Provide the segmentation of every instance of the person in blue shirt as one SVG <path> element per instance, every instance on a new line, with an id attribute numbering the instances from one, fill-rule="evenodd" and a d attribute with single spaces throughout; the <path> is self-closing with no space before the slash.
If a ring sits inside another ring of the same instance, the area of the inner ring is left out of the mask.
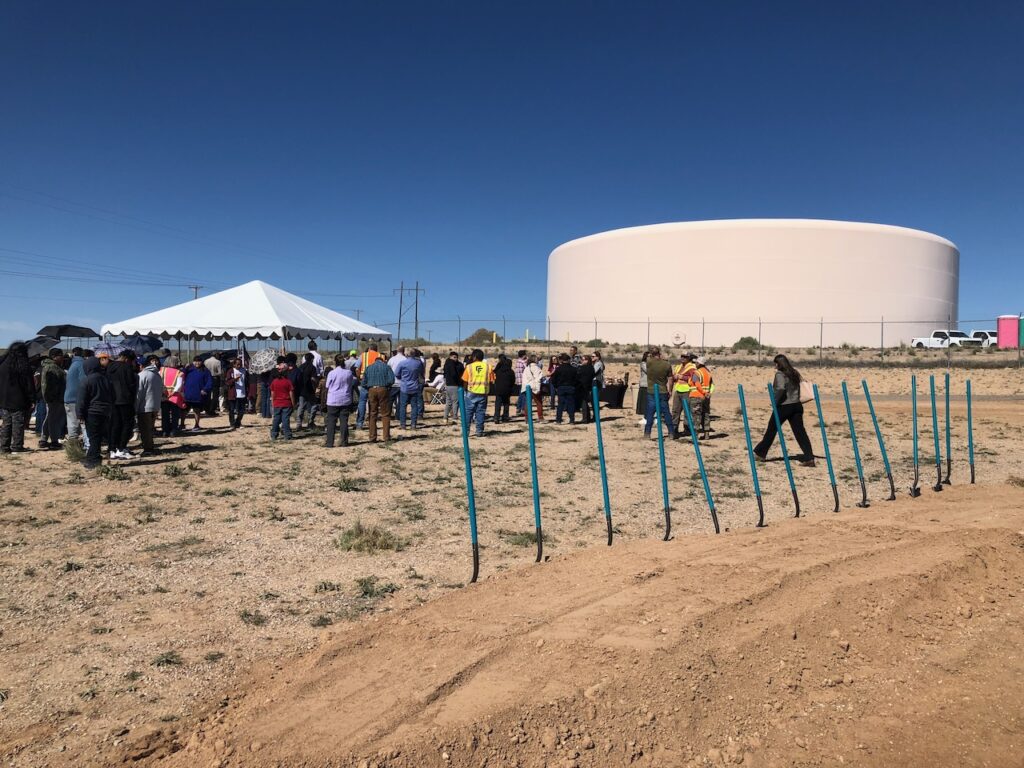
<path id="1" fill-rule="evenodd" d="M 197 356 L 193 360 L 193 365 L 185 370 L 183 392 L 187 409 L 193 413 L 195 422 L 191 432 L 199 432 L 201 416 L 205 409 L 213 388 L 213 377 L 205 366 L 201 358 Z"/>
<path id="2" fill-rule="evenodd" d="M 418 421 L 423 405 L 423 393 L 425 369 L 418 350 L 413 350 L 412 354 L 404 358 L 395 368 L 395 374 L 399 384 L 400 393 L 399 400 L 399 420 L 401 429 L 405 431 L 407 422 L 407 409 L 411 404 L 411 426 L 414 430 L 418 428 Z"/>
<path id="3" fill-rule="evenodd" d="M 85 433 L 77 416 L 77 405 L 78 390 L 85 378 L 83 349 L 75 346 L 72 350 L 71 362 L 67 372 L 64 396 L 64 402 L 67 424 L 67 439 L 79 440 Z"/>

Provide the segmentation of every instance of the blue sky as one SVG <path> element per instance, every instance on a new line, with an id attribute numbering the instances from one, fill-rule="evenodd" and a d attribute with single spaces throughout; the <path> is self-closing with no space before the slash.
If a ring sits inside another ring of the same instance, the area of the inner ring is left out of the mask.
<path id="1" fill-rule="evenodd" d="M 395 322 L 399 281 L 423 283 L 422 318 L 543 318 L 547 254 L 565 240 L 616 227 L 676 220 L 773 216 L 864 220 L 922 228 L 952 239 L 961 249 L 961 317 L 990 317 L 1024 308 L 1024 130 L 1024 4 L 931 2 L 533 3 L 5 2 L 0 35 L 0 344 L 52 322 L 108 323 L 188 299 L 192 281 L 204 285 L 203 294 L 257 277 L 374 322 Z"/>

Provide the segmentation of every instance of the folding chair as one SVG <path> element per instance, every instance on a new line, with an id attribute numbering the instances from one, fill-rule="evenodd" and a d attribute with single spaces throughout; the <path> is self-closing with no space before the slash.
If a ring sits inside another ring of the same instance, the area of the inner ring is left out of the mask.
<path id="1" fill-rule="evenodd" d="M 446 388 L 443 382 L 435 389 L 430 402 L 431 405 L 445 405 L 447 401 Z"/>

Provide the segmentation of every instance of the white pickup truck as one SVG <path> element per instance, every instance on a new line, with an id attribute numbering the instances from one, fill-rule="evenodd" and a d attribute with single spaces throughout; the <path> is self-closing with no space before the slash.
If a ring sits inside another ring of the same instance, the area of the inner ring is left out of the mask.
<path id="1" fill-rule="evenodd" d="M 911 346 L 920 349 L 930 348 L 935 349 L 944 349 L 950 347 L 978 347 L 982 345 L 982 339 L 970 337 L 966 332 L 953 330 L 936 330 L 928 337 L 920 337 L 912 339 Z"/>
<path id="2" fill-rule="evenodd" d="M 988 330 L 973 330 L 971 336 L 975 339 L 979 340 L 982 346 L 986 348 L 996 346 L 998 342 L 996 331 Z"/>

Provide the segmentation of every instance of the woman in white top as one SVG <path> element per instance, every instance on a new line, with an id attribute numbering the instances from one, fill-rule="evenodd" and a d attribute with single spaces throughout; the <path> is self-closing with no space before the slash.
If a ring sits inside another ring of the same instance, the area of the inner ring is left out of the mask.
<path id="1" fill-rule="evenodd" d="M 600 351 L 595 351 L 592 355 L 593 365 L 595 373 L 594 383 L 598 386 L 599 390 L 604 388 L 605 384 L 605 366 Z"/>
<path id="2" fill-rule="evenodd" d="M 530 355 L 527 364 L 522 373 L 522 389 L 523 393 L 528 393 L 532 400 L 536 421 L 543 421 L 543 400 L 541 394 L 541 390 L 543 371 L 538 363 L 536 355 Z"/>

